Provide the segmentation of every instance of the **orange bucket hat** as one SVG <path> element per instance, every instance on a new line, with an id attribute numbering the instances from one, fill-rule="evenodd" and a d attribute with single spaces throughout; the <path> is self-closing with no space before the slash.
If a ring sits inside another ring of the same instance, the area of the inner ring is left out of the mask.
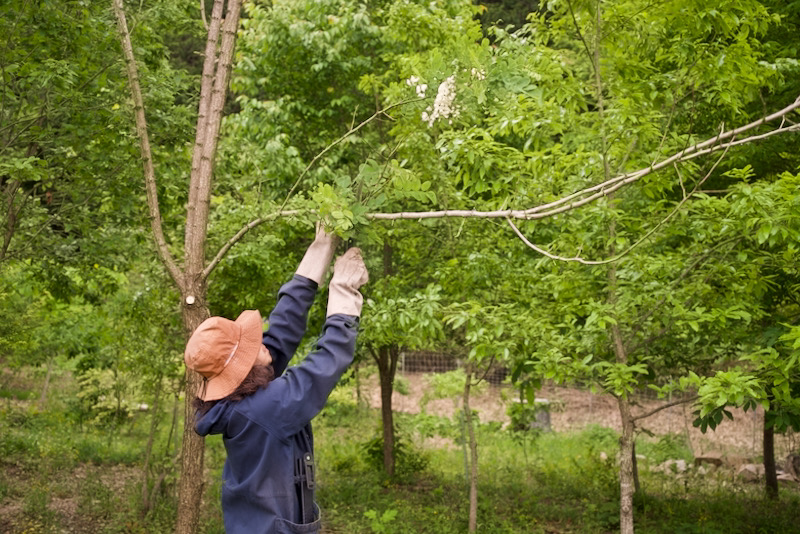
<path id="1" fill-rule="evenodd" d="M 190 338 L 185 349 L 184 358 L 186 366 L 202 375 L 205 380 L 205 387 L 199 396 L 202 401 L 218 400 L 231 394 L 241 383 L 249 373 L 255 362 L 262 346 L 262 318 L 258 310 L 246 310 L 234 321 L 218 316 L 207 318 L 195 331 Z"/>

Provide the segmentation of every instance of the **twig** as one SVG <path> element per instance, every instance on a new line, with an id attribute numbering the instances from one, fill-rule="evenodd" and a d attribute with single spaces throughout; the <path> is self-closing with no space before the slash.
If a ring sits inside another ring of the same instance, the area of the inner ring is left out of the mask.
<path id="1" fill-rule="evenodd" d="M 381 115 L 385 115 L 392 109 L 421 99 L 413 99 L 400 102 L 390 105 L 383 109 L 379 110 L 358 125 L 350 128 L 347 132 L 326 147 L 316 155 L 301 173 L 290 189 L 280 208 L 281 211 L 286 205 L 294 192 L 299 185 L 301 181 L 312 167 L 329 151 L 349 137 Z"/>
<path id="2" fill-rule="evenodd" d="M 699 398 L 698 394 L 687 398 L 666 403 L 650 411 L 636 416 L 632 416 L 632 421 L 636 421 L 648 418 L 653 415 L 663 410 L 676 406 L 688 403 L 693 401 Z"/>
<path id="3" fill-rule="evenodd" d="M 201 276 L 203 280 L 207 279 L 210 274 L 217 266 L 233 245 L 237 243 L 246 233 L 265 222 L 276 219 L 280 217 L 287 217 L 299 215 L 302 211 L 298 210 L 281 210 L 276 212 L 253 220 L 249 222 L 244 226 L 222 246 L 213 259 L 203 270 Z"/>

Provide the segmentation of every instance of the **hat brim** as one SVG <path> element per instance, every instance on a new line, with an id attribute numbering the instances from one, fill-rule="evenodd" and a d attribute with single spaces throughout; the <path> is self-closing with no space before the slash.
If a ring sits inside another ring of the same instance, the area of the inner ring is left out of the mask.
<path id="1" fill-rule="evenodd" d="M 208 401 L 221 399 L 233 393 L 250 372 L 257 358 L 262 346 L 262 319 L 259 310 L 246 310 L 234 321 L 240 328 L 240 336 L 238 344 L 229 362 L 220 373 L 207 381 L 204 394 L 200 397 L 204 401 Z"/>

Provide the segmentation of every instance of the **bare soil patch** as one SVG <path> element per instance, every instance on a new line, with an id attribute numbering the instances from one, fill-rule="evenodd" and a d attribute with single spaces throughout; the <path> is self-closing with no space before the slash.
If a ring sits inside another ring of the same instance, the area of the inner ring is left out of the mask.
<path id="1" fill-rule="evenodd" d="M 731 408 L 734 420 L 725 420 L 714 432 L 710 430 L 704 434 L 691 424 L 694 419 L 690 403 L 667 408 L 640 422 L 642 427 L 656 435 L 681 434 L 686 436 L 695 456 L 711 451 L 720 451 L 727 455 L 756 458 L 762 454 L 761 432 L 764 414 L 762 409 L 748 412 Z M 577 431 L 594 424 L 621 431 L 621 424 L 616 399 L 610 395 L 593 393 L 584 390 L 555 386 L 545 386 L 539 392 L 538 399 L 548 399 L 551 407 L 551 427 L 557 432 Z M 471 397 L 470 406 L 478 412 L 481 421 L 509 422 L 507 407 L 518 395 L 512 387 L 490 385 L 480 393 Z M 392 400 L 394 411 L 415 414 L 421 411 L 423 397 L 430 388 L 426 373 L 403 373 L 403 377 L 408 385 L 408 393 L 404 395 L 395 391 Z M 430 400 L 425 409 L 427 414 L 450 417 L 461 407 L 459 398 Z M 784 436 L 776 436 L 776 457 L 779 461 L 790 452 L 800 450 L 800 436 L 791 432 Z M 372 407 L 380 407 L 380 390 L 377 378 L 374 374 L 362 382 L 361 396 Z M 634 414 L 645 413 L 662 405 L 669 400 L 641 399 L 634 410 Z"/>

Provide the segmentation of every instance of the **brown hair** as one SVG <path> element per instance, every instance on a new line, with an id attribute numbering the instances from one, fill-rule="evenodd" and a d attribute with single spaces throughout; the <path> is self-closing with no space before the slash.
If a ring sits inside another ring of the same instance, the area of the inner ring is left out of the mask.
<path id="1" fill-rule="evenodd" d="M 204 415 L 214 406 L 219 402 L 226 401 L 238 402 L 242 400 L 248 396 L 253 394 L 260 389 L 265 388 L 274 378 L 274 369 L 271 364 L 267 366 L 259 365 L 253 366 L 248 374 L 237 388 L 229 395 L 221 399 L 216 400 L 204 401 L 197 397 L 193 400 L 193 406 L 197 412 L 198 418 Z"/>

